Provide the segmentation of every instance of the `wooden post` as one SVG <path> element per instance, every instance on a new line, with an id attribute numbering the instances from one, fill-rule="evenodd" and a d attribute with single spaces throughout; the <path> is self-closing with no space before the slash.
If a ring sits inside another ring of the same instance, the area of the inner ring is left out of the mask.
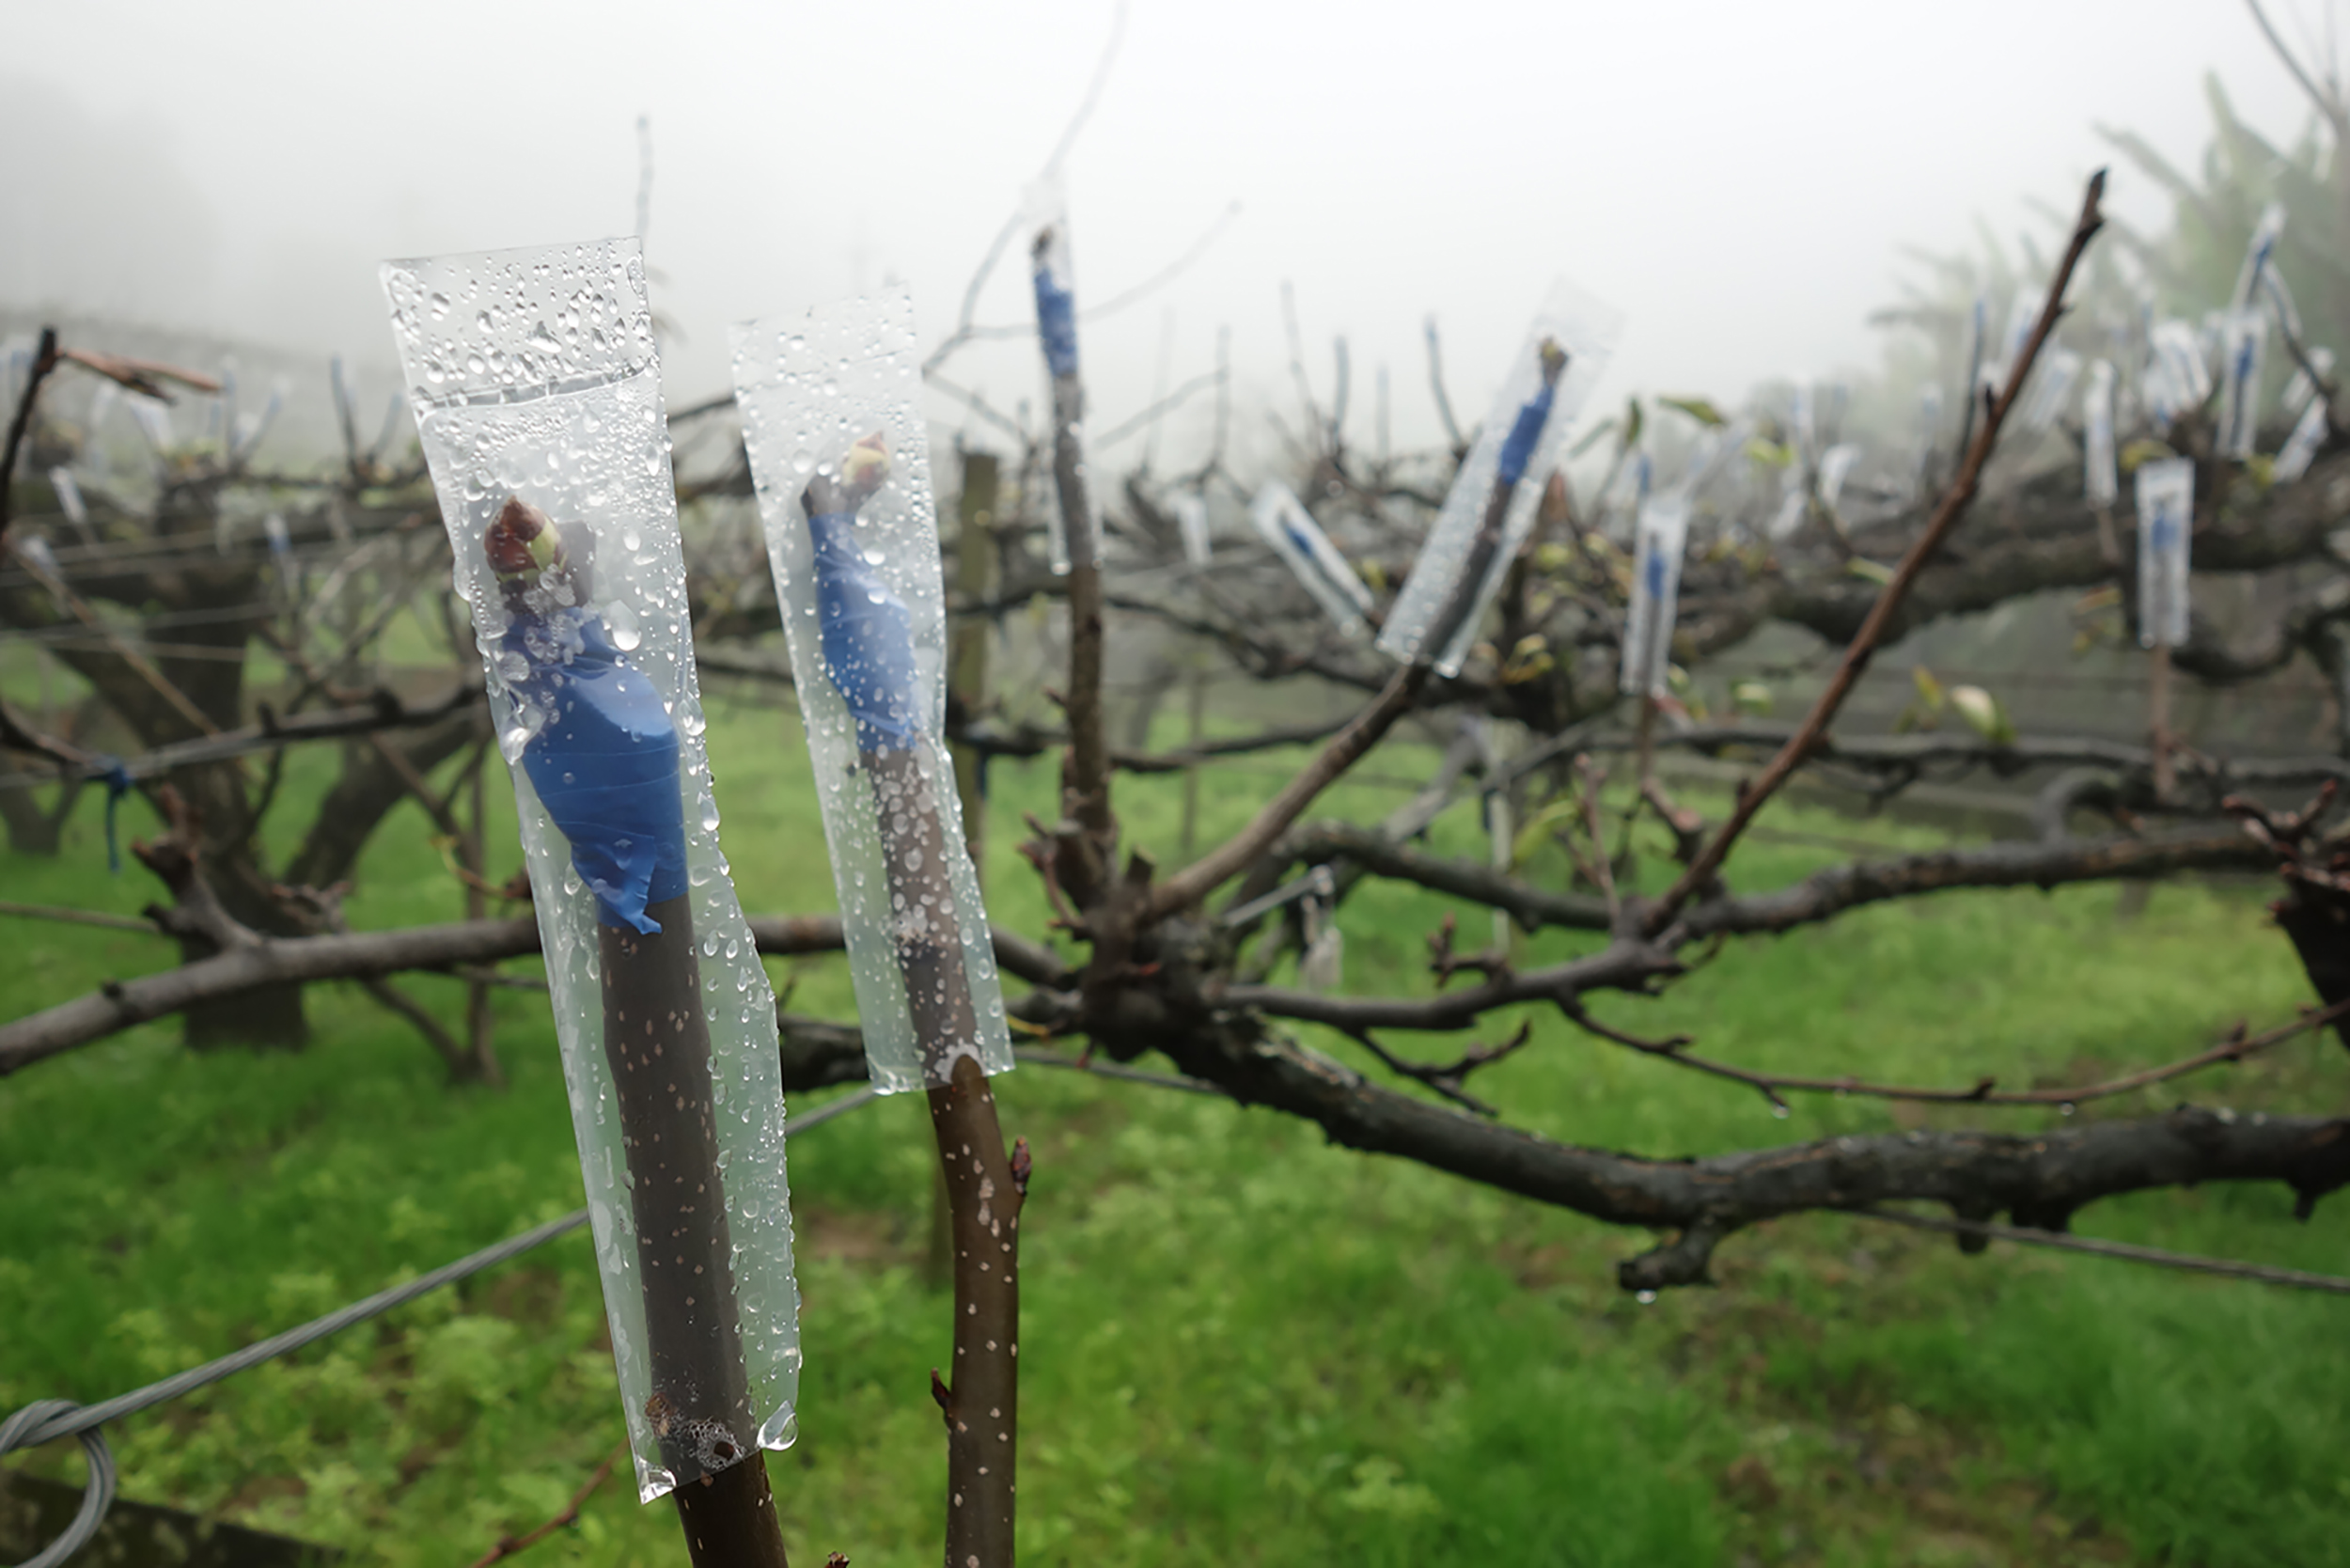
<path id="1" fill-rule="evenodd" d="M 962 449 L 963 487 L 958 508 L 957 591 L 967 605 L 984 602 L 993 589 L 995 579 L 995 518 L 1000 485 L 1000 460 L 993 453 Z M 951 630 L 948 700 L 950 716 L 970 723 L 983 711 L 987 698 L 989 625 L 985 618 L 968 614 Z M 984 756 L 972 746 L 957 743 L 952 751 L 965 840 L 976 873 L 983 886 L 985 871 Z"/>
<path id="2" fill-rule="evenodd" d="M 2171 666 L 2170 648 L 2159 642 L 2151 651 L 2149 699 L 2150 722 L 2150 743 L 2153 755 L 2153 784 L 2158 802 L 2170 797 L 2174 782 L 2170 717 L 2170 695 Z"/>
<path id="3" fill-rule="evenodd" d="M 1653 694 L 1644 689 L 1640 694 L 1636 741 L 1636 771 L 1637 786 L 1636 798 L 1645 795 L 1653 779 L 1654 759 L 1654 732 L 1657 706 Z"/>
<path id="4" fill-rule="evenodd" d="M 1192 859 L 1195 852 L 1200 771 L 1197 762 L 1184 767 L 1179 846 L 1179 857 L 1186 864 Z M 1195 650 L 1195 663 L 1189 678 L 1188 701 L 1187 746 L 1195 751 L 1203 739 L 1207 683 L 1205 668 L 1198 663 Z"/>

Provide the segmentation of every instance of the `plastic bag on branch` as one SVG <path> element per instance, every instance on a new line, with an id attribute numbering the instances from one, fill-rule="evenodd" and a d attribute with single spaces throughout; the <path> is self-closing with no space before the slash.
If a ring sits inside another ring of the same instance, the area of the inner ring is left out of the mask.
<path id="1" fill-rule="evenodd" d="M 665 415 L 639 245 L 626 239 L 388 263 L 381 271 L 420 437 L 452 546 L 454 581 L 483 654 L 492 717 L 512 776 L 640 1496 L 647 1500 L 793 1439 L 798 1349 L 775 1003 L 721 855 L 697 692 Z"/>
<path id="2" fill-rule="evenodd" d="M 2264 273 L 2272 270 L 2275 251 L 2286 221 L 2286 210 L 2282 203 L 2273 201 L 2266 204 L 2254 224 L 2244 260 L 2230 297 L 2231 308 L 2241 311 L 2252 306 L 2262 290 Z"/>
<path id="3" fill-rule="evenodd" d="M 1186 561 L 1194 567 L 1205 567 L 1212 562 L 1212 547 L 1208 505 L 1204 492 L 1195 487 L 1173 492 L 1168 498 L 1168 505 L 1176 519 Z"/>
<path id="4" fill-rule="evenodd" d="M 1943 396 L 1940 386 L 1929 383 L 1920 389 L 1917 421 L 1916 449 L 1913 455 L 1909 485 L 1912 497 L 1922 496 L 1939 444 L 1942 424 Z"/>
<path id="5" fill-rule="evenodd" d="M 2218 422 L 2217 447 L 2220 455 L 2239 462 L 2250 458 L 2255 450 L 2260 401 L 2260 382 L 2264 366 L 2268 321 L 2265 313 L 2250 307 L 2230 312 L 2223 330 L 2224 391 Z"/>
<path id="6" fill-rule="evenodd" d="M 2112 507 L 2119 497 L 2114 426 L 2114 372 L 2110 362 L 2100 358 L 2091 365 L 2082 402 L 2084 470 L 2084 495 L 2091 507 L 2101 510 Z"/>
<path id="7" fill-rule="evenodd" d="M 1032 235 L 1030 259 L 1038 330 L 1047 368 L 1056 435 L 1055 464 L 1074 462 L 1082 472 L 1086 465 L 1083 384 L 1079 369 L 1075 300 L 1066 185 L 1058 169 L 1036 180 L 1024 195 L 1023 220 Z M 1088 516 L 1073 520 L 1064 516 L 1057 485 L 1054 507 L 1047 515 L 1051 568 L 1057 575 L 1070 572 L 1073 559 L 1098 561 L 1100 530 L 1087 485 Z"/>
<path id="8" fill-rule="evenodd" d="M 2180 416 L 2201 406 L 2211 394 L 2212 382 L 2201 337 L 2189 323 L 2175 319 L 2157 321 L 2151 330 L 2149 343 L 2150 359 L 2144 379 L 2144 392 L 2149 413 L 2158 425 L 2167 426 Z"/>
<path id="9" fill-rule="evenodd" d="M 1344 635 L 1356 640 L 1370 636 L 1370 628 L 1365 617 L 1373 604 L 1372 593 L 1290 488 L 1277 480 L 1270 480 L 1259 491 L 1249 510 L 1252 525 Z"/>
<path id="10" fill-rule="evenodd" d="M 948 653 L 941 562 L 910 294 L 902 290 L 738 326 L 731 334 L 736 393 L 823 817 L 872 1082 L 886 1093 L 944 1085 L 966 1056 L 991 1074 L 1013 1066 L 989 928 L 969 855 L 944 731 Z"/>
<path id="11" fill-rule="evenodd" d="M 1996 361 L 1986 359 L 1982 368 L 1981 385 L 1996 392 L 2003 389 L 2013 368 L 2029 341 L 2031 333 L 2045 306 L 2045 291 L 2041 290 L 2026 288 L 2018 290 L 2012 301 L 2005 332 L 1998 343 L 1998 356 Z M 2036 365 L 2035 372 L 2044 368 Z"/>
<path id="12" fill-rule="evenodd" d="M 2304 415 L 2310 402 L 2318 396 L 2319 388 L 2303 368 L 2296 364 L 2283 389 L 2280 404 L 2287 416 L 2297 419 Z M 2336 359 L 2330 350 L 2319 346 L 2307 352 L 2310 364 L 2322 376 L 2330 376 Z"/>
<path id="13" fill-rule="evenodd" d="M 2063 411 L 2080 376 L 2083 362 L 2079 354 L 2070 350 L 2057 349 L 2044 356 L 2032 377 L 2032 390 L 2023 414 L 2023 426 L 2029 432 L 2044 432 L 2053 426 Z"/>
<path id="14" fill-rule="evenodd" d="M 1839 443 L 1823 453 L 1820 462 L 1818 483 L 1821 502 L 1831 514 L 1837 510 L 1843 486 L 1862 455 L 1862 449 L 1856 443 Z"/>
<path id="15" fill-rule="evenodd" d="M 2173 458 L 2144 463 L 2136 472 L 2136 499 L 2138 515 L 2139 620 L 2141 646 L 2182 647 L 2189 635 L 2189 553 L 2194 503 L 2194 464 L 2190 459 Z"/>
<path id="16" fill-rule="evenodd" d="M 1619 688 L 1626 695 L 1667 696 L 1671 664 L 1670 650 L 1677 608 L 1677 595 L 1690 511 L 1687 496 L 1676 494 L 1655 497 L 1643 507 L 1639 520 L 1632 592 L 1627 615 Z"/>
<path id="17" fill-rule="evenodd" d="M 2273 481 L 2280 484 L 2295 482 L 2305 475 L 2328 433 L 2328 401 L 2321 396 L 2309 400 L 2287 440 L 2276 457 L 2273 469 Z"/>
<path id="18" fill-rule="evenodd" d="M 1535 521 L 1543 489 L 1559 460 L 1576 415 L 1605 368 L 1622 329 L 1620 313 L 1560 278 L 1543 300 L 1426 539 L 1407 582 L 1386 620 L 1378 648 L 1402 663 L 1428 663 L 1447 678 L 1458 674 L 1483 616 Z"/>

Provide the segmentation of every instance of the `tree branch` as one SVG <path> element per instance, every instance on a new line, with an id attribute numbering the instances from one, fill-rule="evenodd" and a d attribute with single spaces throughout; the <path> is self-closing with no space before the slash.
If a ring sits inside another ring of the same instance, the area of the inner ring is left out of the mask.
<path id="1" fill-rule="evenodd" d="M 1843 655 L 1834 675 L 1797 733 L 1743 793 L 1730 819 L 1644 917 L 1644 927 L 1652 933 L 1662 930 L 1687 902 L 1712 885 L 1737 837 L 1822 737 L 1868 665 L 1908 589 L 1971 503 L 2002 425 L 2059 316 L 2074 270 L 2103 222 L 2099 208 L 2106 175 L 2102 169 L 2090 179 L 2079 219 L 2029 338 L 2016 357 L 2004 388 L 1991 404 L 1957 474 L 1923 531 L 1914 541 Z"/>

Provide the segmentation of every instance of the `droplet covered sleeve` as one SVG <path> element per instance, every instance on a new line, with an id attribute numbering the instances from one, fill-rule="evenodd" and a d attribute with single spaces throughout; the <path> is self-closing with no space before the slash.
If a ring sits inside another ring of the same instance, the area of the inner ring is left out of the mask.
<path id="1" fill-rule="evenodd" d="M 828 840 L 871 1079 L 887 1092 L 943 1086 L 965 1056 L 994 1074 L 1013 1063 L 991 939 L 944 741 L 946 636 L 939 541 L 919 392 L 912 299 L 901 290 L 791 317 L 746 323 L 732 334 L 737 397 Z"/>
<path id="2" fill-rule="evenodd" d="M 496 741 L 510 767 L 638 1483 L 646 1500 L 792 1440 L 798 1354 L 775 1003 L 721 855 L 686 610 L 684 573 L 648 298 L 635 240 L 386 263 L 382 274 L 419 433 L 452 546 L 454 581 L 482 655 Z"/>
<path id="3" fill-rule="evenodd" d="M 1427 663 L 1447 678 L 1457 675 L 1515 554 L 1533 526 L 1542 489 L 1555 467 L 1575 416 L 1611 355 L 1622 325 L 1618 312 L 1562 279 L 1555 283 L 1539 309 L 1415 563 L 1412 573 L 1386 618 L 1377 647 L 1405 664 Z"/>

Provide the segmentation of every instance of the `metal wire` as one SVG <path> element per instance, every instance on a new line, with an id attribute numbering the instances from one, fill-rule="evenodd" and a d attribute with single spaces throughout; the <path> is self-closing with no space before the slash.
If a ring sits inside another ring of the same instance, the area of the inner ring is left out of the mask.
<path id="1" fill-rule="evenodd" d="M 112 1456 L 100 1429 L 106 1422 L 140 1412 L 294 1351 L 535 1248 L 588 1223 L 588 1210 L 582 1208 L 468 1255 L 440 1268 L 214 1360 L 87 1407 L 66 1400 L 39 1400 L 0 1422 L 0 1455 L 70 1436 L 80 1437 L 88 1462 L 89 1477 L 82 1508 L 67 1529 L 42 1551 L 16 1568 L 56 1568 L 87 1544 L 99 1529 L 115 1495 L 117 1476 Z M 871 1102 L 879 1092 L 870 1086 L 785 1123 L 786 1139 Z"/>

